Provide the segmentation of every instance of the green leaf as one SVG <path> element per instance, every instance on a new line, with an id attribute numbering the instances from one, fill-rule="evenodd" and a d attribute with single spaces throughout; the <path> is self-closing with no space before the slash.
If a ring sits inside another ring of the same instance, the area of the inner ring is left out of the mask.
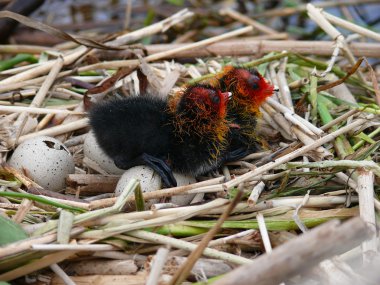
<path id="1" fill-rule="evenodd" d="M 20 63 L 26 61 L 32 63 L 36 63 L 37 61 L 37 60 L 33 55 L 29 54 L 19 54 L 14 57 L 6 60 L 0 61 L 0 71 L 6 70 L 11 68 Z"/>
<path id="2" fill-rule="evenodd" d="M 371 144 L 375 144 L 376 142 L 367 135 L 362 132 L 355 136 L 355 137 L 359 138 Z"/>
<path id="3" fill-rule="evenodd" d="M 22 229 L 20 225 L 5 217 L 0 215 L 0 230 L 1 228 L 0 235 L 0 246 L 2 246 L 10 243 L 28 238 L 28 236 L 24 230 Z"/>

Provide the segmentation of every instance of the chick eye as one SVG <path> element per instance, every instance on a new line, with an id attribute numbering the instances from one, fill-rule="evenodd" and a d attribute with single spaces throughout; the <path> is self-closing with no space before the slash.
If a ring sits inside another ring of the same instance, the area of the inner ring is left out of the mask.
<path id="1" fill-rule="evenodd" d="M 214 104 L 219 104 L 220 102 L 220 98 L 217 96 L 212 96 L 211 99 Z"/>
<path id="2" fill-rule="evenodd" d="M 260 80 L 258 76 L 254 75 L 253 75 L 248 79 L 248 83 L 251 88 L 255 90 L 258 90 L 260 87 L 259 82 Z"/>

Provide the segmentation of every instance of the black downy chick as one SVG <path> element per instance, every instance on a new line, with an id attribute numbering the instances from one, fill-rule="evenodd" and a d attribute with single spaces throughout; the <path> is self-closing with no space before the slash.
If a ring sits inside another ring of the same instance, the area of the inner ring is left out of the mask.
<path id="1" fill-rule="evenodd" d="M 166 101 L 159 98 L 153 95 L 145 94 L 144 96 L 132 97 L 111 100 L 95 105 L 90 111 L 90 123 L 94 132 L 97 142 L 105 153 L 113 159 L 116 166 L 121 169 L 127 169 L 139 165 L 147 165 L 154 169 L 162 178 L 165 186 L 176 186 L 176 181 L 169 166 L 166 162 L 168 158 L 168 148 L 173 128 L 169 123 L 171 120 L 171 115 L 166 112 L 167 108 Z"/>
<path id="2" fill-rule="evenodd" d="M 171 168 L 181 172 L 194 172 L 190 169 L 197 169 L 206 162 L 209 158 L 189 160 L 184 163 L 182 160 L 188 151 L 188 144 L 182 144 L 192 136 L 198 138 L 194 143 L 198 145 L 205 140 L 199 140 L 199 136 L 203 131 L 203 126 L 194 125 L 192 129 L 184 125 L 198 118 L 193 114 L 200 110 L 200 114 L 207 110 L 211 114 L 213 108 L 219 108 L 222 103 L 225 113 L 225 104 L 224 97 L 221 92 L 207 86 L 197 86 L 186 90 L 181 101 L 186 102 L 173 113 L 168 107 L 167 101 L 148 94 L 142 96 L 111 100 L 94 106 L 90 113 L 90 122 L 98 142 L 103 151 L 113 159 L 116 166 L 122 169 L 127 169 L 139 165 L 147 165 L 154 169 L 161 177 L 166 187 L 177 186 Z M 220 104 L 216 105 L 209 104 L 209 100 L 218 100 L 213 98 L 219 98 Z M 186 134 L 182 132 L 186 129 Z"/>
<path id="3" fill-rule="evenodd" d="M 175 129 L 174 135 L 175 139 L 171 141 L 169 157 L 174 169 L 197 176 L 208 172 L 217 169 L 220 164 L 220 160 L 227 146 L 226 139 L 229 130 L 226 118 L 226 111 L 227 103 L 231 93 L 227 92 L 224 93 L 210 86 L 195 85 L 187 88 L 183 94 L 179 94 L 180 98 L 175 107 L 171 106 L 174 120 L 173 125 Z"/>

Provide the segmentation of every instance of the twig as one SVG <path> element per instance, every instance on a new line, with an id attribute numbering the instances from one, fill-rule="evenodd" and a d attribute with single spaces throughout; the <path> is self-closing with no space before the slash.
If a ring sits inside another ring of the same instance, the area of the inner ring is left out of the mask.
<path id="1" fill-rule="evenodd" d="M 359 112 L 359 110 L 357 109 L 352 109 L 350 110 L 344 114 L 329 122 L 321 127 L 321 130 L 326 131 L 335 126 L 341 122 L 345 120 Z"/>
<path id="2" fill-rule="evenodd" d="M 26 264 L 26 265 L 18 267 L 12 270 L 7 272 L 0 275 L 0 280 L 7 281 L 9 281 L 28 274 L 51 265 L 52 264 L 58 263 L 66 259 L 75 254 L 75 252 L 69 251 L 70 252 L 62 251 L 64 252 L 59 252 L 48 255 L 45 256 L 32 262 Z"/>
<path id="3" fill-rule="evenodd" d="M 344 44 L 344 36 L 338 31 L 325 19 L 321 13 L 321 11 L 309 3 L 306 7 L 308 12 L 309 17 L 317 23 L 335 42 L 335 47 L 328 65 L 325 71 L 320 74 L 317 74 L 315 70 L 315 75 L 320 76 L 318 77 L 323 77 L 328 73 L 329 73 L 334 65 L 337 58 L 339 54 L 340 49 L 343 48 Z"/>
<path id="4" fill-rule="evenodd" d="M 197 48 L 184 51 L 173 54 L 166 58 L 206 57 L 218 55 L 221 56 L 250 56 L 253 54 L 275 52 L 279 52 L 280 53 L 285 50 L 291 53 L 321 55 L 331 55 L 334 49 L 334 41 L 318 41 L 274 40 L 255 40 L 242 38 L 238 38 L 233 41 L 223 41 L 211 44 L 205 48 Z M 378 57 L 380 56 L 379 45 L 378 43 L 368 43 L 354 42 L 349 44 L 354 56 Z M 146 46 L 148 55 L 152 55 L 158 53 L 186 46 L 186 44 L 154 44 Z M 129 61 L 124 61 L 126 66 Z M 258 59 L 262 61 L 266 59 Z"/>
<path id="5" fill-rule="evenodd" d="M 0 52 L 3 53 L 16 53 L 14 54 L 24 53 L 39 54 L 50 50 L 55 51 L 50 47 L 44 46 L 24 45 L 16 45 L 9 44 L 5 45 L 0 45 Z"/>
<path id="6" fill-rule="evenodd" d="M 289 109 L 272 98 L 268 98 L 267 101 L 272 106 L 279 111 L 284 114 L 287 119 L 301 128 L 307 133 L 311 134 L 315 134 L 319 136 L 323 134 L 323 130 L 322 130 L 303 118 L 298 115 L 293 111 Z M 309 132 L 310 129 L 312 133 Z"/>
<path id="7" fill-rule="evenodd" d="M 254 206 L 257 202 L 260 196 L 262 191 L 264 190 L 265 186 L 264 182 L 260 181 L 257 185 L 255 185 L 251 192 L 251 193 L 247 201 L 247 202 L 250 207 Z"/>
<path id="8" fill-rule="evenodd" d="M 372 118 L 373 118 L 371 114 L 364 119 L 358 119 L 357 121 L 353 122 L 348 126 L 343 127 L 334 132 L 331 133 L 317 140 L 312 144 L 305 146 L 294 151 L 286 155 L 279 158 L 272 162 L 270 162 L 256 169 L 238 177 L 230 181 L 223 184 L 224 189 L 229 189 L 241 183 L 265 172 L 291 160 L 297 157 L 302 155 L 307 152 L 314 149 L 319 146 L 323 145 L 323 144 L 333 140 L 338 136 L 347 132 L 365 123 Z"/>
<path id="9" fill-rule="evenodd" d="M 374 179 L 372 171 L 369 171 L 363 168 L 359 168 L 357 173 L 359 173 L 357 182 L 358 186 L 356 190 L 359 196 L 359 202 L 360 216 L 367 225 L 370 228 L 374 231 L 376 231 L 376 223 L 374 203 Z M 372 254 L 377 251 L 377 240 L 374 236 L 373 238 L 367 241 L 363 242 L 362 246 L 363 254 L 363 260 L 364 264 L 369 264 L 372 262 L 371 257 Z"/>
<path id="10" fill-rule="evenodd" d="M 272 248 L 267 229 L 265 223 L 264 216 L 259 212 L 256 217 L 258 223 L 259 229 L 264 246 L 266 253 L 270 253 L 272 252 Z"/>
<path id="11" fill-rule="evenodd" d="M 153 259 L 151 269 L 147 280 L 145 284 L 148 285 L 154 285 L 158 284 L 160 276 L 161 276 L 163 268 L 167 260 L 169 253 L 169 249 L 166 247 L 160 247 L 157 251 L 156 255 Z"/>
<path id="12" fill-rule="evenodd" d="M 21 223 L 27 214 L 32 208 L 33 206 L 33 201 L 27 199 L 23 199 L 16 213 L 13 217 L 12 219 L 17 223 Z"/>
<path id="13" fill-rule="evenodd" d="M 126 232 L 132 230 L 137 230 L 149 227 L 153 227 L 184 220 L 200 214 L 206 212 L 215 207 L 220 207 L 227 203 L 227 201 L 223 199 L 216 199 L 211 202 L 197 206 L 191 207 L 186 210 L 178 211 L 174 214 L 155 218 L 143 221 L 139 221 L 131 223 L 126 223 L 119 225 L 114 226 L 112 223 L 106 228 L 89 231 L 81 235 L 81 238 L 97 238 L 95 239 L 105 238 Z M 91 215 L 91 213 L 87 213 L 87 216 Z M 96 210 L 99 212 L 100 210 Z M 78 222 L 80 221 L 78 218 Z"/>
<path id="14" fill-rule="evenodd" d="M 304 197 L 302 201 L 296 208 L 292 216 L 294 220 L 302 232 L 305 233 L 309 230 L 308 229 L 305 225 L 301 220 L 299 217 L 298 213 L 301 208 L 306 205 L 308 200 L 310 196 L 310 191 L 309 189 L 307 193 Z"/>
<path id="15" fill-rule="evenodd" d="M 177 248 L 186 250 L 191 252 L 196 249 L 197 245 L 183 240 L 177 239 L 162 235 L 151 232 L 147 232 L 142 230 L 135 230 L 127 233 L 127 235 L 156 243 L 167 245 Z M 206 256 L 223 260 L 236 264 L 244 264 L 252 262 L 250 259 L 232 254 L 224 252 L 209 248 L 206 248 L 203 253 Z"/>
<path id="16" fill-rule="evenodd" d="M 158 198 L 169 197 L 176 195 L 183 194 L 187 192 L 193 191 L 197 189 L 203 189 L 207 190 L 206 186 L 207 187 L 211 186 L 212 187 L 218 187 L 218 190 L 221 189 L 221 186 L 215 185 L 225 180 L 224 176 L 204 181 L 188 185 L 164 189 L 147 193 L 143 193 L 143 197 L 145 200 Z M 90 209 L 95 209 L 104 207 L 109 206 L 114 204 L 117 198 L 109 198 L 107 199 L 99 200 L 90 202 Z M 134 201 L 133 195 L 128 201 Z"/>
<path id="17" fill-rule="evenodd" d="M 60 244 L 68 244 L 70 239 L 70 233 L 72 229 L 73 225 L 74 218 L 74 214 L 66 210 L 61 210 L 60 212 L 57 230 L 57 242 Z"/>
<path id="18" fill-rule="evenodd" d="M 67 285 L 76 285 L 76 283 L 72 281 L 68 275 L 56 264 L 51 264 L 50 267 L 64 282 Z"/>
<path id="19" fill-rule="evenodd" d="M 366 58 L 364 58 L 364 59 L 369 70 L 369 71 L 373 86 L 376 97 L 375 96 L 377 104 L 379 107 L 380 105 L 380 90 L 378 80 L 376 74 Z"/>
<path id="20" fill-rule="evenodd" d="M 323 16 L 332 23 L 341 27 L 349 30 L 355 33 L 357 33 L 366 37 L 368 37 L 378 41 L 380 41 L 380 34 L 365 28 L 340 18 L 333 15 L 324 11 L 322 11 Z"/>
<path id="21" fill-rule="evenodd" d="M 300 236 L 299 236 L 276 248 L 269 254 L 263 255 L 253 260 L 248 264 L 240 267 L 227 274 L 212 284 L 219 285 L 239 284 L 242 285 L 250 284 L 263 285 L 273 285 L 285 281 L 294 275 L 299 274 L 313 267 L 323 260 L 343 252 L 356 246 L 368 237 L 373 234 L 363 221 L 359 218 L 353 218 L 347 222 L 342 224 L 336 220 L 328 222 Z"/>
<path id="22" fill-rule="evenodd" d="M 365 168 L 373 171 L 376 175 L 380 177 L 380 166 L 376 163 L 372 161 L 364 161 L 344 160 L 339 160 L 335 161 L 329 161 L 313 162 L 309 163 L 297 162 L 289 162 L 287 166 L 291 168 L 296 167 L 305 167 L 316 168 L 337 167 L 358 168 Z"/>
<path id="23" fill-rule="evenodd" d="M 30 247 L 34 250 L 41 251 L 55 251 L 59 250 L 70 251 L 103 251 L 116 250 L 115 246 L 106 244 L 34 244 Z"/>
<path id="24" fill-rule="evenodd" d="M 330 72 L 335 62 L 337 57 L 339 54 L 339 50 L 341 49 L 344 51 L 345 55 L 351 64 L 355 65 L 356 61 L 353 54 L 346 43 L 345 44 L 345 39 L 343 35 L 326 19 L 319 9 L 315 8 L 312 4 L 308 3 L 307 8 L 309 17 L 315 21 L 336 43 L 336 46 L 332 55 L 329 63 L 327 69 L 323 72 L 324 73 L 317 75 L 323 77 L 329 72 Z M 358 75 L 363 82 L 366 82 L 363 74 L 358 70 Z"/>
<path id="25" fill-rule="evenodd" d="M 17 254 L 30 249 L 33 244 L 45 244 L 54 242 L 57 238 L 57 233 L 52 233 L 54 234 L 50 234 L 38 237 L 31 238 L 6 245 L 0 248 L 0 258 L 4 258 L 8 256 Z M 71 233 L 71 237 L 75 236 L 84 231 L 85 231 L 85 228 L 81 227 L 77 227 L 72 229 Z"/>
<path id="26" fill-rule="evenodd" d="M 18 141 L 19 144 L 29 139 L 39 136 L 54 136 L 81 129 L 88 126 L 88 118 L 84 118 L 79 120 L 69 123 L 45 129 L 44 129 L 40 131 L 25 135 L 21 136 L 20 137 Z M 10 143 L 14 142 L 14 140 L 10 140 Z"/>
<path id="27" fill-rule="evenodd" d="M 191 253 L 188 257 L 185 263 L 181 266 L 177 272 L 172 278 L 169 284 L 172 285 L 178 285 L 185 281 L 195 263 L 200 257 L 207 247 L 209 243 L 215 235 L 221 228 L 223 223 L 228 217 L 234 209 L 241 198 L 244 192 L 240 190 L 233 199 L 230 203 L 227 208 L 219 218 L 215 224 L 207 233 L 202 239 L 196 248 Z"/>
<path id="28" fill-rule="evenodd" d="M 85 115 L 85 113 L 83 112 L 79 112 L 66 110 L 60 109 L 54 109 L 42 108 L 32 107 L 12 106 L 6 106 L 0 105 L 0 112 L 9 113 L 20 113 L 25 112 L 35 114 L 56 114 L 77 115 Z"/>
<path id="29" fill-rule="evenodd" d="M 189 50 L 193 50 L 197 48 L 203 47 L 216 42 L 243 34 L 252 31 L 252 27 L 249 26 L 225 33 L 221 35 L 209 38 L 195 43 L 187 44 L 182 44 L 178 47 L 172 48 L 168 50 L 151 54 L 144 58 L 143 59 L 147 62 L 149 62 L 170 57 L 184 51 Z M 85 71 L 103 68 L 101 69 L 112 68 L 128 67 L 130 68 L 138 66 L 140 62 L 139 60 L 118 60 L 120 61 L 115 61 L 98 63 L 78 68 L 78 71 Z"/>
<path id="30" fill-rule="evenodd" d="M 108 42 L 106 43 L 110 45 L 117 46 L 124 45 L 138 40 L 144 37 L 153 35 L 160 32 L 164 32 L 174 25 L 179 23 L 185 20 L 190 17 L 192 17 L 194 13 L 187 9 L 183 9 L 169 17 L 159 22 L 135 31 L 127 33 L 118 37 L 114 40 Z"/>
<path id="31" fill-rule="evenodd" d="M 277 80 L 280 91 L 278 95 L 280 102 L 285 106 L 293 113 L 294 113 L 294 108 L 290 91 L 289 87 L 287 83 L 286 74 L 285 76 L 287 61 L 288 57 L 285 57 L 280 60 L 279 70 L 277 73 Z"/>
<path id="32" fill-rule="evenodd" d="M 253 18 L 263 18 L 282 16 L 289 16 L 296 13 L 302 12 L 307 10 L 307 4 L 302 4 L 304 5 L 299 5 L 296 7 L 291 7 L 285 8 L 283 7 L 270 10 L 267 10 L 263 12 L 253 15 Z M 317 7 L 322 8 L 336 7 L 343 6 L 355 5 L 364 4 L 377 4 L 379 0 L 346 0 L 343 2 L 331 1 L 327 1 L 316 3 L 315 3 Z"/>
<path id="33" fill-rule="evenodd" d="M 229 8 L 225 9 L 223 9 L 218 12 L 223 16 L 227 15 L 228 16 L 238 21 L 247 25 L 249 25 L 262 32 L 269 35 L 275 34 L 279 33 L 277 31 L 252 19 L 251 18 L 240 13 Z"/>
<path id="34" fill-rule="evenodd" d="M 234 239 L 244 237 L 250 235 L 257 232 L 256 230 L 251 229 L 249 230 L 243 231 L 236 234 L 221 238 L 210 241 L 211 242 L 207 245 L 210 247 L 213 247 L 225 244 L 229 241 Z"/>
<path id="35" fill-rule="evenodd" d="M 96 210 L 80 214 L 75 216 L 73 224 L 83 223 L 87 221 L 95 219 L 101 216 L 104 216 L 120 212 L 123 208 L 128 198 L 140 182 L 132 178 L 127 184 L 121 193 L 119 197 L 114 202 L 111 207 Z M 45 233 L 55 229 L 58 223 L 56 220 L 52 220 L 48 223 L 46 223 L 44 227 L 34 232 L 33 234 L 36 235 Z"/>
<path id="36" fill-rule="evenodd" d="M 45 80 L 41 86 L 41 87 L 33 99 L 31 105 L 30 103 L 30 107 L 39 107 L 42 105 L 43 101 L 45 98 L 49 89 L 50 89 L 52 85 L 63 65 L 63 58 L 59 57 L 56 61 Z M 17 144 L 17 142 L 24 128 L 26 122 L 28 118 L 28 114 L 26 112 L 22 112 L 19 116 L 15 124 L 17 128 L 15 139 L 12 143 Z"/>
<path id="37" fill-rule="evenodd" d="M 358 59 L 358 60 L 353 67 L 350 68 L 350 69 L 344 77 L 340 78 L 333 82 L 317 87 L 317 92 L 320 92 L 335 87 L 344 82 L 353 74 L 355 73 L 360 66 L 364 58 L 362 57 Z"/>

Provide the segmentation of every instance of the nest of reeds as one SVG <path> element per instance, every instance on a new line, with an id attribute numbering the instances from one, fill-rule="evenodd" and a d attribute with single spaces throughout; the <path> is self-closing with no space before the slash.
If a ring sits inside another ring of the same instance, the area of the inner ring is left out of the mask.
<path id="1" fill-rule="evenodd" d="M 153 24 L 154 13 L 150 9 L 143 28 L 119 29 L 117 33 L 96 32 L 74 35 L 11 12 L 0 12 L 0 17 L 13 19 L 62 41 L 52 47 L 15 44 L 0 45 L 0 150 L 2 165 L 0 169 L 0 281 L 40 284 L 180 284 L 185 281 L 221 284 L 353 284 L 375 284 L 380 278 L 376 269 L 379 264 L 377 217 L 380 206 L 378 198 L 380 170 L 378 163 L 380 98 L 378 59 L 380 55 L 380 34 L 369 28 L 333 15 L 310 4 L 288 9 L 269 9 L 260 13 L 247 10 L 244 14 L 230 8 L 181 10 L 166 2 L 170 14 Z M 129 179 L 116 198 L 114 192 L 121 175 L 103 167 L 84 154 L 83 147 L 89 129 L 86 111 L 92 103 L 112 97 L 135 96 L 151 90 L 158 96 L 172 96 L 184 85 L 210 80 L 228 64 L 257 68 L 279 90 L 261 106 L 258 131 L 261 150 L 235 162 L 228 163 L 217 172 L 198 178 L 196 183 L 144 193 L 137 179 Z M 65 179 L 64 187 L 52 190 L 37 183 L 28 167 L 12 167 L 7 163 L 19 144 L 41 136 L 55 137 L 70 152 L 75 168 Z M 289 39 L 292 35 L 279 29 L 276 23 L 298 15 L 298 24 L 309 19 L 324 40 Z M 194 199 L 184 205 L 175 205 L 170 197 L 193 193 Z M 131 12 L 135 7 L 128 1 L 126 27 L 135 25 Z M 345 1 L 341 1 L 342 11 L 349 14 Z M 202 26 L 207 20 L 214 28 Z"/>

